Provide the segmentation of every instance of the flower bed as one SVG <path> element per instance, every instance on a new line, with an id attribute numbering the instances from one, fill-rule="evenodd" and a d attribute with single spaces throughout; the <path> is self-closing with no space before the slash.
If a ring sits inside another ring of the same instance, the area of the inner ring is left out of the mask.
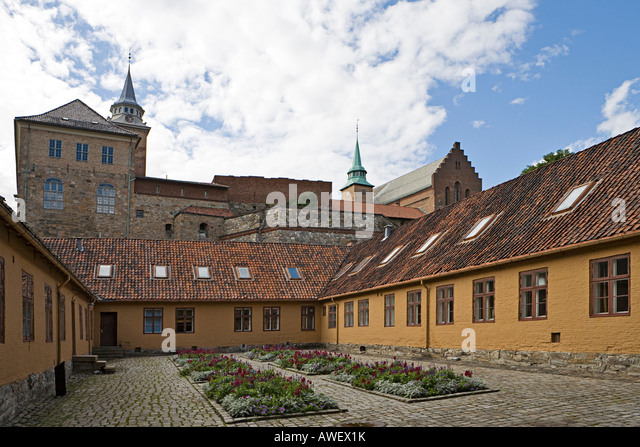
<path id="1" fill-rule="evenodd" d="M 307 352 L 297 351 L 288 356 L 281 355 L 273 362 L 281 367 L 300 371 L 311 374 L 328 374 L 352 363 L 351 356 L 339 354 L 334 354 L 323 351 L 311 351 Z"/>
<path id="2" fill-rule="evenodd" d="M 296 350 L 288 347 L 282 346 L 269 346 L 265 347 L 257 348 L 252 349 L 245 354 L 247 358 L 258 361 L 262 362 L 266 362 L 271 361 L 277 359 L 281 355 L 287 356 L 292 355 Z"/>
<path id="3" fill-rule="evenodd" d="M 320 393 L 315 393 L 312 387 L 312 383 L 304 378 L 287 377 L 273 370 L 256 370 L 251 366 L 232 357 L 219 354 L 197 354 L 192 357 L 186 352 L 175 358 L 178 364 L 183 363 L 182 373 L 186 375 L 206 374 L 205 395 L 217 402 L 234 418 L 245 417 L 279 415 L 337 409 L 337 405 L 333 399 Z"/>
<path id="4" fill-rule="evenodd" d="M 350 384 L 354 387 L 412 399 L 446 395 L 455 393 L 479 391 L 488 389 L 483 382 L 472 378 L 471 370 L 461 374 L 455 373 L 452 369 L 443 367 L 432 367 L 427 369 L 404 362 L 394 360 L 393 362 L 383 362 L 367 363 L 353 362 L 331 373 L 329 377 L 334 380 Z"/>

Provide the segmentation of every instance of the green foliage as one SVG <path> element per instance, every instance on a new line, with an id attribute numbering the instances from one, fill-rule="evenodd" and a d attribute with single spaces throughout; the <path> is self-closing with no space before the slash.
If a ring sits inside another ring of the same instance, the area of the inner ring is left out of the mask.
<path id="1" fill-rule="evenodd" d="M 555 152 L 556 153 L 552 152 L 544 155 L 542 161 L 532 165 L 527 166 L 522 172 L 521 175 L 532 171 L 540 167 L 548 164 L 570 155 L 573 153 L 567 149 L 560 149 Z"/>

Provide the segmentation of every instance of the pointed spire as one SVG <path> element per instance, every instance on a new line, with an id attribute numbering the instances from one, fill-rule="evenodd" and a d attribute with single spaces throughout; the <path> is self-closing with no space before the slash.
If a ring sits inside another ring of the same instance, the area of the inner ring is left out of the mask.
<path id="1" fill-rule="evenodd" d="M 128 71 L 124 86 L 120 97 L 117 103 L 127 103 L 131 104 L 138 105 L 135 95 L 133 84 L 131 76 L 130 65 L 129 66 Z"/>
<path id="2" fill-rule="evenodd" d="M 119 99 L 111 106 L 111 111 L 112 115 L 110 119 L 113 122 L 130 124 L 140 126 L 147 125 L 141 120 L 145 112 L 138 102 L 136 98 L 131 75 L 131 53 L 129 53 L 129 63 L 128 70 L 123 89 Z"/>
<path id="3" fill-rule="evenodd" d="M 358 122 L 356 125 L 356 143 L 354 155 L 352 165 L 348 172 L 348 183 L 341 189 L 345 189 L 354 184 L 373 187 L 366 179 L 366 175 L 367 171 L 362 165 L 359 145 L 358 128 Z"/>

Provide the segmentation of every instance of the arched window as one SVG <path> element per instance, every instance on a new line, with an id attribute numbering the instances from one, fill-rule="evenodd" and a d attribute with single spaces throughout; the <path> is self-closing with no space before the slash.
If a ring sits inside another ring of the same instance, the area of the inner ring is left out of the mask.
<path id="1" fill-rule="evenodd" d="M 449 203 L 450 188 L 448 187 L 446 187 L 445 190 L 445 205 L 448 205 Z"/>
<path id="2" fill-rule="evenodd" d="M 470 191 L 471 190 L 467 189 L 465 191 L 465 198 L 468 198 L 470 195 Z"/>
<path id="3" fill-rule="evenodd" d="M 208 237 L 208 233 L 209 227 L 207 223 L 201 223 L 199 227 L 199 237 L 202 238 L 206 238 Z"/>
<path id="4" fill-rule="evenodd" d="M 111 214 L 115 214 L 115 189 L 112 185 L 108 184 L 101 184 L 98 186 L 97 203 L 97 213 Z"/>
<path id="5" fill-rule="evenodd" d="M 456 182 L 454 186 L 454 202 L 458 202 L 460 199 L 460 183 L 458 182 Z"/>
<path id="6" fill-rule="evenodd" d="M 52 209 L 63 210 L 63 183 L 60 179 L 54 178 L 48 178 L 44 184 L 44 209 Z"/>

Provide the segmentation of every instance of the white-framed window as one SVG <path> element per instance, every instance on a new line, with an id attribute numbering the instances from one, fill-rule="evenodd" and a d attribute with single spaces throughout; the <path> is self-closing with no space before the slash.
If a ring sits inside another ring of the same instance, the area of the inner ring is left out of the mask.
<path id="1" fill-rule="evenodd" d="M 153 265 L 152 268 L 152 277 L 155 279 L 167 279 L 169 278 L 170 270 L 169 266 L 165 265 Z"/>
<path id="2" fill-rule="evenodd" d="M 489 226 L 495 219 L 497 215 L 491 215 L 483 218 L 476 222 L 474 226 L 464 238 L 464 241 L 468 241 L 477 238 L 482 232 L 486 230 Z"/>
<path id="3" fill-rule="evenodd" d="M 211 271 L 210 267 L 206 266 L 194 266 L 194 271 L 196 279 L 211 279 Z"/>
<path id="4" fill-rule="evenodd" d="M 433 245 L 440 235 L 440 232 L 429 237 L 421 247 L 415 252 L 414 256 L 418 256 L 424 254 L 429 248 L 433 246 Z"/>
<path id="5" fill-rule="evenodd" d="M 399 252 L 405 247 L 403 246 L 398 246 L 392 250 L 380 263 L 379 266 L 382 266 L 387 264 L 396 257 Z"/>
<path id="6" fill-rule="evenodd" d="M 554 210 L 551 214 L 558 214 L 570 211 L 576 207 L 585 197 L 591 190 L 595 184 L 595 182 L 590 182 L 578 186 L 572 189 L 570 192 L 565 195 L 559 204 Z"/>
<path id="7" fill-rule="evenodd" d="M 236 278 L 236 279 L 243 280 L 249 280 L 253 278 L 251 270 L 248 266 L 236 266 L 234 267 Z"/>
<path id="8" fill-rule="evenodd" d="M 109 264 L 99 264 L 96 268 L 96 277 L 99 278 L 113 278 L 114 274 L 114 266 Z"/>

